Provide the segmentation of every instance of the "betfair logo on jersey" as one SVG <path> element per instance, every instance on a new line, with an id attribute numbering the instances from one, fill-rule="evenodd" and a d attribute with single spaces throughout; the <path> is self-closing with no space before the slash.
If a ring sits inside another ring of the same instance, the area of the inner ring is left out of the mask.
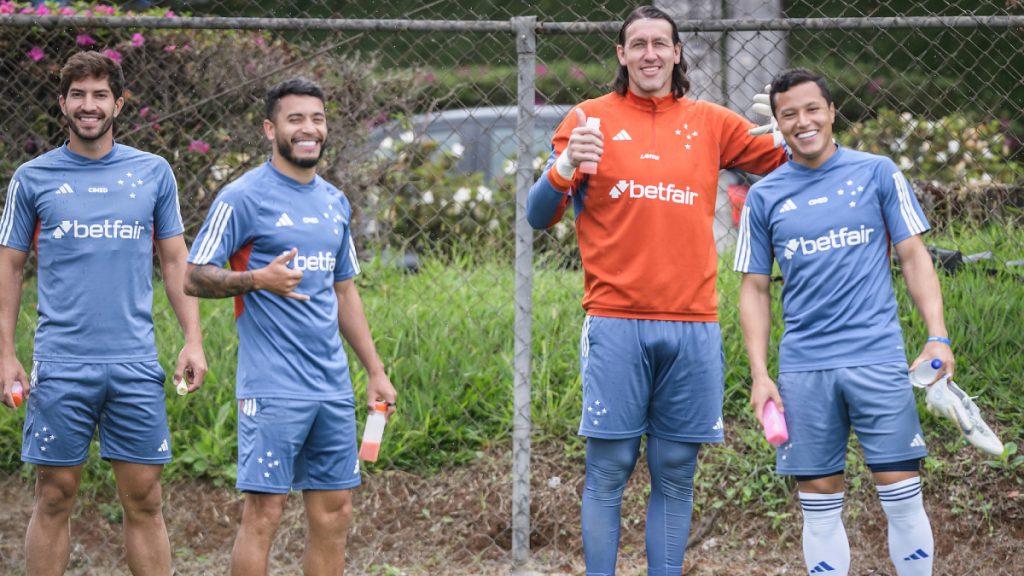
<path id="1" fill-rule="evenodd" d="M 336 264 L 336 258 L 333 253 L 321 251 L 311 255 L 297 254 L 293 261 L 295 269 L 306 271 L 334 271 Z"/>
<path id="2" fill-rule="evenodd" d="M 805 256 L 817 253 L 869 243 L 871 234 L 876 230 L 862 225 L 858 230 L 851 230 L 846 227 L 831 230 L 826 234 L 814 239 L 808 239 L 804 237 L 789 240 L 785 245 L 783 255 L 785 259 L 790 260 L 799 251 Z"/>
<path id="3" fill-rule="evenodd" d="M 677 188 L 675 184 L 667 184 L 660 182 L 655 185 L 646 185 L 633 180 L 621 180 L 610 190 L 610 195 L 614 200 L 625 194 L 634 199 L 647 199 L 686 205 L 692 205 L 700 195 L 696 192 L 691 190 L 688 186 L 684 189 Z"/>
<path id="4" fill-rule="evenodd" d="M 92 224 L 79 222 L 78 220 L 62 220 L 54 230 L 52 238 L 59 239 L 70 236 L 76 239 L 121 239 L 136 240 L 140 239 L 145 231 L 145 227 L 136 220 L 132 225 L 120 220 L 105 220 L 101 223 Z"/>

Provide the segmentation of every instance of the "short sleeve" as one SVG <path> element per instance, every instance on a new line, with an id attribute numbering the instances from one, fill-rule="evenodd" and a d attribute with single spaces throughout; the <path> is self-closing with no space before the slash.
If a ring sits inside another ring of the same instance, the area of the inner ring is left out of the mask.
<path id="1" fill-rule="evenodd" d="M 251 207 L 240 194 L 234 194 L 229 190 L 225 190 L 212 205 L 200 231 L 193 244 L 188 261 L 193 264 L 200 265 L 211 264 L 220 267 L 248 241 L 251 234 L 248 232 L 255 208 Z"/>
<path id="2" fill-rule="evenodd" d="M 750 191 L 742 209 L 739 225 L 737 245 L 733 268 L 739 272 L 769 275 L 772 269 L 773 261 L 773 251 L 768 219 L 768 213 L 764 206 L 764 202 L 755 185 Z"/>
<path id="3" fill-rule="evenodd" d="M 160 240 L 182 234 L 184 230 L 179 204 L 177 184 L 172 170 L 166 162 L 162 160 L 160 166 L 160 180 L 154 215 L 155 225 L 155 238 Z"/>
<path id="4" fill-rule="evenodd" d="M 0 220 L 0 245 L 22 251 L 28 251 L 33 239 L 37 218 L 33 196 L 29 189 L 25 185 L 20 169 L 15 174 L 9 184 L 2 216 Z"/>
<path id="5" fill-rule="evenodd" d="M 338 282 L 350 279 L 354 277 L 360 273 L 360 267 L 351 228 L 351 209 L 347 201 L 342 201 L 342 207 L 344 212 L 343 225 L 343 234 L 341 246 L 338 254 L 336 258 L 337 262 L 334 272 L 334 281 Z"/>
<path id="6" fill-rule="evenodd" d="M 891 160 L 884 159 L 879 165 L 876 171 L 879 188 L 879 200 L 888 233 L 894 245 L 912 236 L 921 234 L 929 230 L 930 226 L 913 192 L 910 182 Z"/>

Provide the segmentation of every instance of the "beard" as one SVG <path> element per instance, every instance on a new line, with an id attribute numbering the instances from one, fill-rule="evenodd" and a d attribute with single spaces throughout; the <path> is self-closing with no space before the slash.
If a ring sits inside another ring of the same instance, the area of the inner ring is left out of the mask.
<path id="1" fill-rule="evenodd" d="M 102 122 L 96 132 L 92 135 L 86 134 L 79 130 L 73 117 L 65 115 L 69 128 L 74 134 L 84 141 L 95 141 L 105 136 L 108 132 L 112 131 L 112 127 L 114 120 L 114 116 L 107 116 Z"/>
<path id="2" fill-rule="evenodd" d="M 290 141 L 278 137 L 275 142 L 279 153 L 283 159 L 301 168 L 307 169 L 315 167 L 323 156 L 326 150 L 326 141 L 322 141 L 319 155 L 314 158 L 296 158 L 293 147 Z"/>

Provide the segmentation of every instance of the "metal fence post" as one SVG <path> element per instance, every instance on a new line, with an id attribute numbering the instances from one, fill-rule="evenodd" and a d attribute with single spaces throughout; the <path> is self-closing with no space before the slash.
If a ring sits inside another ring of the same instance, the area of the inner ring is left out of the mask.
<path id="1" fill-rule="evenodd" d="M 530 537 L 530 454 L 531 432 L 531 356 L 533 231 L 526 219 L 526 201 L 528 192 L 533 182 L 533 149 L 536 45 L 535 16 L 513 18 L 518 57 L 518 93 L 516 196 L 515 253 L 514 388 L 512 540 L 512 555 L 514 566 L 521 567 L 528 562 Z"/>

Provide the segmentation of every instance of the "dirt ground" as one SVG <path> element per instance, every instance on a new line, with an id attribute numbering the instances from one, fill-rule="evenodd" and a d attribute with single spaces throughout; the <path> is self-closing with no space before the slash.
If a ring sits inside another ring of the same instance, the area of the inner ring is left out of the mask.
<path id="1" fill-rule="evenodd" d="M 497 451 L 475 463 L 429 479 L 395 471 L 368 476 L 355 494 L 355 516 L 348 549 L 348 573 L 359 575 L 494 575 L 511 573 L 510 542 L 511 489 L 508 451 Z M 1003 576 L 1024 574 L 1024 504 L 1019 479 L 985 475 L 982 469 L 941 486 L 926 484 L 926 503 L 936 538 L 935 575 Z M 799 511 L 795 498 L 786 512 L 793 514 L 773 530 L 771 518 L 752 510 L 723 508 L 695 514 L 684 574 L 695 576 L 748 574 L 762 576 L 805 573 L 801 560 Z M 583 574 L 578 518 L 583 479 L 582 463 L 564 460 L 557 447 L 535 447 L 533 461 L 531 561 L 520 573 L 540 575 Z M 235 490 L 200 482 L 166 483 L 164 511 L 178 575 L 226 574 L 231 547 L 241 513 L 241 497 Z M 72 520 L 72 555 L 70 575 L 126 575 L 117 503 L 82 498 Z M 895 575 L 887 553 L 885 519 L 876 498 L 849 497 L 845 517 L 854 558 L 852 575 Z M 0 574 L 23 574 L 22 536 L 31 512 L 32 486 L 18 477 L 0 480 Z M 619 575 L 644 575 L 644 486 L 649 479 L 640 463 L 624 499 Z M 272 552 L 272 574 L 299 574 L 305 530 L 300 497 L 292 495 Z M 991 505 L 987 511 L 962 506 L 980 492 Z"/>

